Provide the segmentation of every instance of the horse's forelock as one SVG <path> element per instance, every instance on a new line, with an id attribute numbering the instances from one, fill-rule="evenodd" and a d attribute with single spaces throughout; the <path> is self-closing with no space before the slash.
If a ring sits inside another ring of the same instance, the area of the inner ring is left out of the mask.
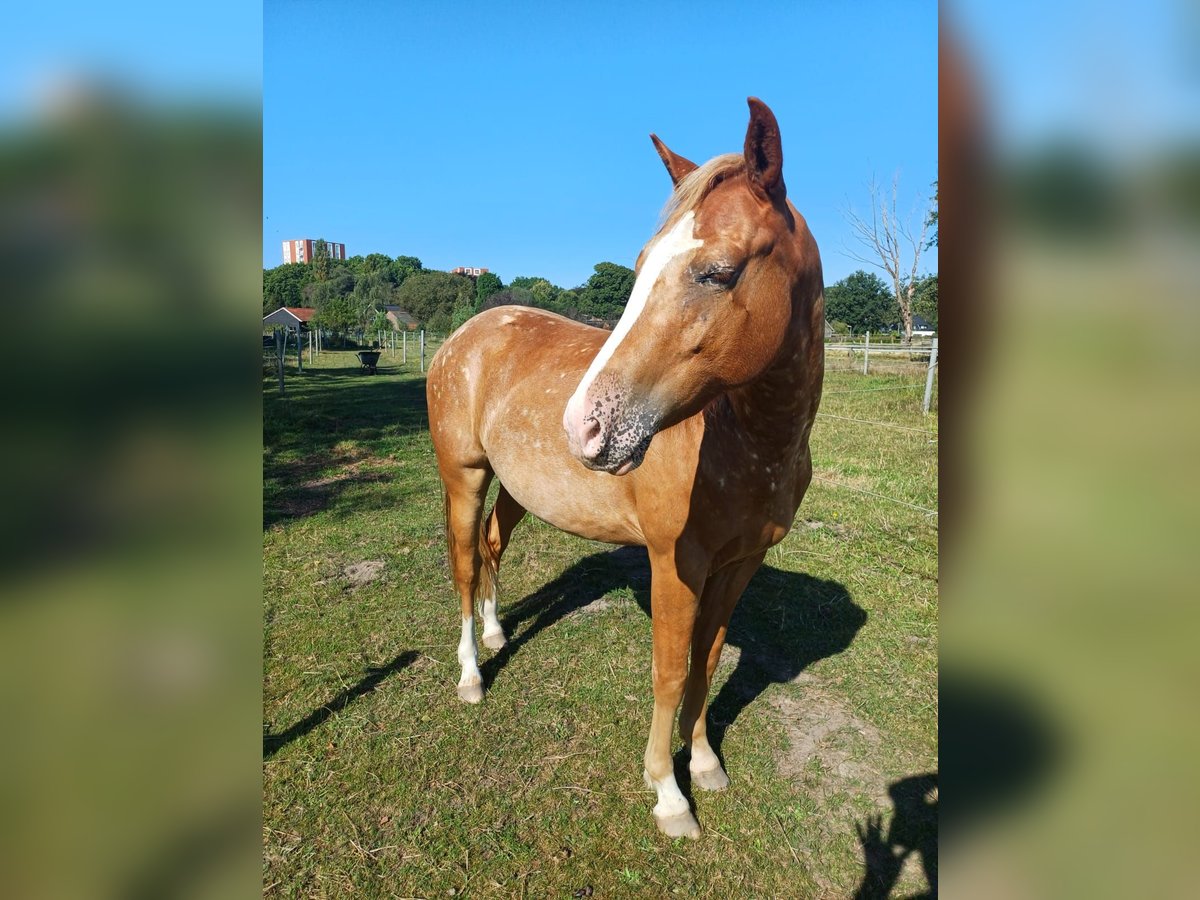
<path id="1" fill-rule="evenodd" d="M 695 210 L 708 194 L 721 182 L 731 177 L 735 177 L 745 172 L 745 159 L 743 154 L 731 153 L 715 157 L 697 168 L 680 180 L 662 212 L 662 230 L 668 230 L 687 212 Z"/>

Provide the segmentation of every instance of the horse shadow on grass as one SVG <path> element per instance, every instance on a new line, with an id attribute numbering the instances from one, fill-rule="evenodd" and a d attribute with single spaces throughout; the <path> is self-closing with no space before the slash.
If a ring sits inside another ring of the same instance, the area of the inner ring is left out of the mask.
<path id="1" fill-rule="evenodd" d="M 332 716 L 340 712 L 360 697 L 372 692 L 385 680 L 412 664 L 419 655 L 414 649 L 400 653 L 385 665 L 369 668 L 364 676 L 353 685 L 344 689 L 323 705 L 315 709 L 307 716 L 281 732 L 263 734 L 263 758 L 268 759 L 289 743 L 311 732 Z"/>
<path id="2" fill-rule="evenodd" d="M 338 506 L 347 492 L 373 482 L 390 480 L 369 468 L 360 471 L 357 464 L 372 453 L 386 449 L 389 442 L 405 435 L 428 431 L 428 416 L 423 379 L 361 376 L 356 367 L 311 369 L 291 380 L 286 394 L 264 392 L 263 427 L 264 530 L 282 521 L 298 519 Z M 358 448 L 356 452 L 347 452 L 346 445 Z"/>
<path id="3" fill-rule="evenodd" d="M 1037 698 L 1021 687 L 996 676 L 950 668 L 941 672 L 939 696 L 940 745 L 944 758 L 954 761 L 951 777 L 955 802 L 943 817 L 939 809 L 939 772 L 926 772 L 899 779 L 887 789 L 893 806 L 888 824 L 880 814 L 855 825 L 864 860 L 864 874 L 854 900 L 882 900 L 893 896 L 907 858 L 917 856 L 928 887 L 914 896 L 915 900 L 938 897 L 938 872 L 939 822 L 945 818 L 959 841 L 985 821 L 1030 801 L 1061 765 L 1066 750 L 1062 736 Z"/>
<path id="4" fill-rule="evenodd" d="M 792 681 L 814 662 L 845 651 L 867 619 L 867 613 L 852 601 L 848 591 L 838 582 L 763 566 L 755 575 L 735 608 L 727 634 L 726 646 L 738 649 L 736 666 L 708 706 L 708 738 L 719 757 L 724 734 L 747 706 L 772 684 Z M 512 657 L 543 630 L 615 590 L 630 587 L 640 608 L 650 616 L 650 569 L 645 548 L 623 547 L 587 556 L 539 590 L 501 612 L 505 632 L 511 636 L 507 645 L 480 666 L 485 688 L 489 687 Z M 685 757 L 676 756 L 676 769 L 681 788 L 687 794 L 690 783 Z"/>

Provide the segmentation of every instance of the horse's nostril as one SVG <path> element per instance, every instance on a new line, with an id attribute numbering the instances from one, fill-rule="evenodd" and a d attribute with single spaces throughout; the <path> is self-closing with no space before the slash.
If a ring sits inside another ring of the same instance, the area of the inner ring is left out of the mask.
<path id="1" fill-rule="evenodd" d="M 581 444 L 584 455 L 590 458 L 595 457 L 601 449 L 603 437 L 601 423 L 597 419 L 593 418 L 584 422 L 581 434 Z"/>

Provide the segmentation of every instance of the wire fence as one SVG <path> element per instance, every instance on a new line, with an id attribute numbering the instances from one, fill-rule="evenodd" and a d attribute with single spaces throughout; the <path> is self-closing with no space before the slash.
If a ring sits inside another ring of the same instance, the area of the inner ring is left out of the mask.
<path id="1" fill-rule="evenodd" d="M 925 342 L 914 342 L 909 345 L 876 342 L 867 334 L 860 343 L 837 339 L 826 342 L 826 372 L 839 378 L 839 385 L 833 390 L 823 391 L 822 398 L 831 398 L 835 411 L 829 411 L 827 406 L 816 414 L 818 418 L 861 428 L 881 429 L 928 438 L 923 442 L 930 452 L 936 453 L 937 433 L 936 429 L 908 423 L 847 414 L 855 409 L 844 410 L 835 398 L 843 398 L 842 402 L 851 403 L 860 398 L 865 401 L 873 394 L 891 395 L 897 400 L 888 407 L 915 412 L 917 407 L 916 392 L 923 390 L 920 405 L 922 415 L 936 426 L 936 415 L 930 420 L 938 362 L 938 339 L 934 337 Z M 885 501 L 923 513 L 926 519 L 935 521 L 938 515 L 937 509 L 899 497 L 854 485 L 816 473 L 814 479 L 834 487 Z M 868 387 L 843 387 L 846 377 L 868 377 L 872 375 L 891 378 L 912 376 L 911 380 L 898 384 L 873 384 Z M 912 406 L 908 405 L 907 392 L 913 392 Z M 877 404 L 869 411 L 876 412 Z"/>
<path id="2" fill-rule="evenodd" d="M 320 329 L 282 328 L 264 336 L 263 351 L 264 372 L 277 374 L 280 393 L 286 393 L 286 376 L 289 371 L 302 375 L 305 363 L 312 367 L 329 348 L 355 349 L 363 370 L 375 371 L 381 358 L 389 365 L 424 372 L 433 353 L 446 338 L 425 331 L 362 333 L 353 336 L 335 335 Z M 869 336 L 861 343 L 830 342 L 826 344 L 826 372 L 883 375 L 909 374 L 926 376 L 903 384 L 839 389 L 822 392 L 825 398 L 892 392 L 925 390 L 920 409 L 929 417 L 938 362 L 938 340 L 934 338 L 925 346 L 917 345 L 872 344 Z M 880 428 L 929 437 L 928 446 L 936 448 L 937 430 L 907 424 L 823 411 L 818 411 L 817 418 L 848 423 L 857 427 Z M 926 506 L 815 474 L 814 479 L 830 485 L 915 510 L 936 519 L 939 511 Z"/>
<path id="3" fill-rule="evenodd" d="M 435 351 L 446 339 L 423 330 L 338 333 L 320 329 L 290 326 L 277 327 L 263 335 L 263 374 L 277 374 L 280 393 L 286 393 L 286 379 L 288 375 L 302 375 L 306 366 L 313 367 L 321 358 L 322 354 L 334 351 L 353 351 L 359 361 L 361 371 L 375 374 L 380 367 L 398 367 L 424 372 Z"/>

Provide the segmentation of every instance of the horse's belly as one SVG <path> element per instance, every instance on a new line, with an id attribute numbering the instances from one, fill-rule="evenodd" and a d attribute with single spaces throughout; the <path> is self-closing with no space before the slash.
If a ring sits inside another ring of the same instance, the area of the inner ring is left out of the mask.
<path id="1" fill-rule="evenodd" d="M 493 441 L 487 449 L 489 461 L 500 482 L 516 501 L 532 514 L 562 530 L 590 539 L 622 544 L 640 544 L 644 542 L 628 483 L 623 478 L 586 469 L 566 451 L 566 438 L 560 426 L 552 447 L 548 442 L 548 436 L 535 437 L 527 441 L 507 440 Z"/>

